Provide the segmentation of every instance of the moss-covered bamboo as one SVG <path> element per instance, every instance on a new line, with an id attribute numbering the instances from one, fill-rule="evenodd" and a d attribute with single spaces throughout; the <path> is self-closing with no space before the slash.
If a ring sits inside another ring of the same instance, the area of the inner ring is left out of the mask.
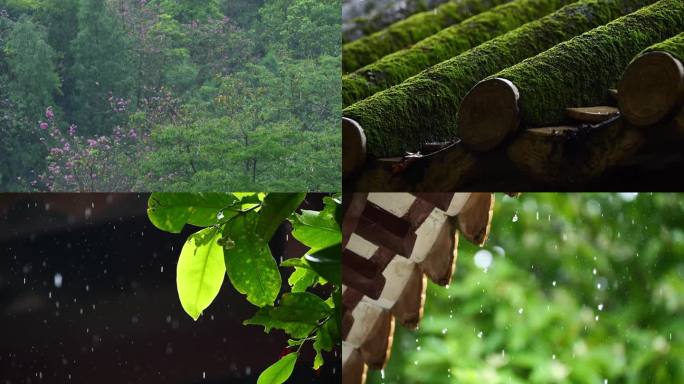
<path id="1" fill-rule="evenodd" d="M 457 55 L 469 49 L 526 23 L 544 16 L 577 0 L 515 0 L 511 2 L 500 5 L 472 17 L 456 25 L 446 28 L 408 48 L 390 54 L 350 74 L 343 77 L 342 84 L 343 104 L 346 106 L 399 83 L 427 68 Z"/>
<path id="2" fill-rule="evenodd" d="M 373 34 L 344 45 L 342 51 L 342 58 L 343 70 L 346 74 L 375 61 L 386 55 L 415 43 L 449 26 L 460 22 L 476 14 L 500 4 L 511 0 L 453 0 L 438 7 L 433 10 L 419 13 L 393 24 L 386 28 Z"/>
<path id="3" fill-rule="evenodd" d="M 654 44 L 646 49 L 641 53 L 654 52 L 666 52 L 670 54 L 684 64 L 684 32 L 670 38 L 664 41 Z"/>
<path id="4" fill-rule="evenodd" d="M 369 35 L 383 29 L 396 22 L 409 17 L 414 14 L 431 10 L 450 0 L 409 0 L 400 2 L 397 7 L 397 2 L 392 1 L 386 2 L 379 2 L 379 6 L 367 3 L 362 5 L 365 16 L 352 16 L 352 19 L 344 22 L 343 29 L 343 43 L 348 43 L 364 36 Z M 367 6 L 373 7 L 369 10 Z M 343 16 L 345 15 L 343 6 Z"/>
<path id="5" fill-rule="evenodd" d="M 463 97 L 477 82 L 488 76 L 537 54 L 565 40 L 610 21 L 624 14 L 654 2 L 654 0 L 580 0 L 544 17 L 529 23 L 430 68 L 396 86 L 375 94 L 344 109 L 343 115 L 357 121 L 363 128 L 366 135 L 368 155 L 376 157 L 386 157 L 399 155 L 417 148 L 424 142 L 449 140 L 455 136 L 458 108 Z"/>
<path id="6" fill-rule="evenodd" d="M 638 126 L 653 126 L 679 110 L 684 102 L 684 32 L 669 39 L 650 46 L 631 62 L 624 72 L 618 84 L 618 103 L 625 118 L 631 123 Z"/>
<path id="7" fill-rule="evenodd" d="M 519 115 L 523 123 L 528 126 L 543 126 L 561 123 L 565 118 L 565 108 L 577 106 L 600 105 L 609 102 L 608 88 L 613 87 L 628 64 L 638 53 L 655 43 L 675 35 L 684 29 L 684 0 L 660 0 L 654 4 L 606 24 L 560 44 L 538 55 L 497 73 L 493 77 L 506 79 L 514 83 L 520 93 L 519 108 Z"/>

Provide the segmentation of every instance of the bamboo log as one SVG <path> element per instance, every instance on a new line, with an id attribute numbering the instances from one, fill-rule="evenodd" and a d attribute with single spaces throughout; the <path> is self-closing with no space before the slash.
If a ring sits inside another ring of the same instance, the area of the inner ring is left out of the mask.
<path id="1" fill-rule="evenodd" d="M 390 54 L 342 78 L 343 105 L 346 106 L 399 83 L 423 70 L 459 54 L 493 38 L 552 12 L 577 0 L 514 0 L 474 16 L 456 25 L 446 28 L 408 48 Z"/>
<path id="2" fill-rule="evenodd" d="M 373 34 L 344 45 L 342 49 L 342 57 L 343 73 L 352 72 L 381 58 L 386 55 L 411 45 L 447 27 L 458 23 L 478 13 L 511 0 L 463 0 L 459 1 L 451 1 L 440 6 L 433 10 L 416 14 Z"/>
<path id="3" fill-rule="evenodd" d="M 385 8 L 368 11 L 362 12 L 366 15 L 351 15 L 352 20 L 343 22 L 343 43 L 348 43 L 355 40 L 383 29 L 396 22 L 409 17 L 414 14 L 431 10 L 447 2 L 448 0 L 411 0 L 398 3 L 393 1 L 385 2 L 391 4 L 380 4 Z M 365 8 L 368 4 L 365 3 L 360 5 Z M 343 8 L 343 17 L 345 12 Z"/>
<path id="4" fill-rule="evenodd" d="M 620 108 L 626 119 L 634 125 L 643 126 L 654 125 L 677 111 L 684 101 L 684 32 L 648 48 L 630 63 L 623 75 L 618 85 L 619 103 Z"/>
<path id="5" fill-rule="evenodd" d="M 468 148 L 480 151 L 490 150 L 516 131 L 520 125 L 531 126 L 541 126 L 558 124 L 565 121 L 565 108 L 580 105 L 594 105 L 607 103 L 610 97 L 607 91 L 618 79 L 623 70 L 634 56 L 647 47 L 677 33 L 684 28 L 684 2 L 680 0 L 660 0 L 654 4 L 562 43 L 538 55 L 506 69 L 479 83 L 463 100 L 458 125 L 462 140 Z M 506 104 L 485 105 L 486 99 L 497 98 L 496 94 L 484 92 L 479 89 L 492 89 L 491 83 L 499 84 L 503 79 L 508 80 L 520 94 L 520 99 L 515 101 L 506 95 L 510 92 L 500 87 L 495 92 L 500 92 Z M 483 118 L 491 114 L 499 115 L 495 120 Z M 521 124 L 508 124 L 510 121 L 520 121 Z M 504 124 L 487 125 L 500 121 Z"/>
<path id="6" fill-rule="evenodd" d="M 480 45 L 457 56 L 434 66 L 396 86 L 375 94 L 344 109 L 343 115 L 357 122 L 364 130 L 367 140 L 367 152 L 370 158 L 401 156 L 404 152 L 414 150 L 426 142 L 451 140 L 455 136 L 458 110 L 461 100 L 476 83 L 484 78 L 554 46 L 559 43 L 640 7 L 654 2 L 656 0 L 583 0 L 564 7 L 557 11 Z"/>
<path id="7" fill-rule="evenodd" d="M 566 115 L 572 119 L 584 123 L 600 123 L 606 121 L 619 115 L 619 109 L 609 106 L 597 106 L 595 107 L 567 108 L 566 111 Z"/>

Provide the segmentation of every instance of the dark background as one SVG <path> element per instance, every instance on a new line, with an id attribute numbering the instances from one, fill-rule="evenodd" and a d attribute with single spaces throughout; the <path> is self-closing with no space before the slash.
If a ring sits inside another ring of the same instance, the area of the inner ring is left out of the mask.
<path id="1" fill-rule="evenodd" d="M 188 226 L 182 235 L 169 234 L 152 227 L 146 216 L 147 195 L 122 194 L 70 195 L 0 195 L 0 383 L 53 383 L 64 382 L 87 383 L 255 383 L 260 372 L 278 359 L 286 343 L 286 334 L 276 330 L 267 335 L 260 326 L 243 326 L 242 321 L 252 316 L 257 310 L 225 280 L 217 298 L 196 323 L 182 310 L 175 287 L 176 261 L 185 238 L 196 229 Z M 313 352 L 308 344 L 289 383 L 339 382 L 339 352 L 325 355 L 326 363 L 319 373 L 312 371 Z M 275 258 L 302 256 L 303 248 L 287 235 L 289 228 L 284 225 L 270 244 Z M 320 207 L 322 195 L 310 195 L 304 205 L 314 209 Z M 62 275 L 62 287 L 56 287 L 56 274 Z M 285 275 L 283 289 L 288 288 Z"/>

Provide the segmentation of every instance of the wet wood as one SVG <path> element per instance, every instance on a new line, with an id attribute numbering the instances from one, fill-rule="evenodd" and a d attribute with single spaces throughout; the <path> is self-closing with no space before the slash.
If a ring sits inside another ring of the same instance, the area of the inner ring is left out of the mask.
<path id="1" fill-rule="evenodd" d="M 424 259 L 420 264 L 421 269 L 432 281 L 439 285 L 445 286 L 450 282 L 455 270 L 459 235 L 457 227 L 457 219 L 449 218 L 443 227 L 434 244 Z"/>
<path id="2" fill-rule="evenodd" d="M 414 192 L 421 192 L 452 191 L 458 189 L 484 171 L 479 165 L 479 157 L 464 148 L 463 144 L 459 142 L 423 157 L 407 158 L 390 158 L 370 160 L 356 178 L 349 180 L 344 185 L 345 190 L 361 191 Z"/>
<path id="3" fill-rule="evenodd" d="M 343 372 L 342 379 L 342 384 L 362 384 L 366 382 L 367 365 L 364 362 L 359 350 L 343 343 L 343 354 L 344 360 L 342 368 Z"/>
<path id="4" fill-rule="evenodd" d="M 600 123 L 619 115 L 620 112 L 618 108 L 607 106 L 596 106 L 594 107 L 567 108 L 566 111 L 567 116 L 572 119 L 582 123 Z"/>
<path id="5" fill-rule="evenodd" d="M 414 329 L 418 326 L 423 314 L 423 308 L 425 300 L 425 294 L 427 286 L 427 280 L 420 268 L 416 266 L 412 271 L 410 276 L 399 298 L 391 310 L 391 312 L 399 323 L 408 328 Z"/>
<path id="6" fill-rule="evenodd" d="M 508 148 L 509 158 L 526 176 L 547 186 L 552 187 L 576 188 L 601 175 L 611 167 L 616 166 L 637 152 L 645 142 L 644 134 L 634 127 L 626 126 L 620 118 L 602 124 L 593 126 L 561 127 L 548 127 L 524 130 Z"/>
<path id="7" fill-rule="evenodd" d="M 388 311 L 383 311 L 381 316 L 377 320 L 368 334 L 369 336 L 360 348 L 361 354 L 364 360 L 370 369 L 379 370 L 384 368 L 390 356 L 393 339 L 395 323 L 394 318 Z"/>
<path id="8" fill-rule="evenodd" d="M 469 199 L 457 217 L 460 231 L 466 239 L 478 245 L 483 245 L 487 238 L 489 233 L 493 211 L 494 201 L 494 195 L 491 193 L 472 193 Z"/>
<path id="9" fill-rule="evenodd" d="M 520 97 L 517 87 L 508 80 L 500 78 L 495 78 L 481 81 L 466 95 L 461 104 L 458 119 L 458 135 L 468 149 L 476 151 L 488 151 L 493 149 L 501 143 L 504 139 L 517 130 L 520 124 L 518 101 Z"/>
<path id="10" fill-rule="evenodd" d="M 638 57 L 627 67 L 618 85 L 619 107 L 628 122 L 638 126 L 648 126 L 656 124 L 669 116 L 682 106 L 684 99 L 684 67 L 681 62 L 666 52 L 649 52 Z"/>

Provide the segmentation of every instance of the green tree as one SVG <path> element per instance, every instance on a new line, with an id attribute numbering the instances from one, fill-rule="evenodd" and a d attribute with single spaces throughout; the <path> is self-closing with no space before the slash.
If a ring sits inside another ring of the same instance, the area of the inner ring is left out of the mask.
<path id="1" fill-rule="evenodd" d="M 78 123 L 82 130 L 93 133 L 109 133 L 114 125 L 121 122 L 121 115 L 113 113 L 109 98 L 130 99 L 133 95 L 133 87 L 135 79 L 135 72 L 131 57 L 131 43 L 120 24 L 119 19 L 114 17 L 105 0 L 81 0 L 78 15 L 79 31 L 72 45 L 74 64 L 70 71 L 75 81 L 75 89 L 70 98 L 70 105 L 74 115 L 73 120 Z"/>
<path id="2" fill-rule="evenodd" d="M 222 16 L 220 2 L 219 0 L 155 0 L 150 3 L 152 4 L 159 5 L 164 13 L 170 15 L 175 19 L 182 23 L 189 23 L 193 21 L 203 21 L 212 18 L 221 18 Z"/>
<path id="3" fill-rule="evenodd" d="M 34 179 L 36 174 L 42 170 L 44 153 L 36 135 L 38 121 L 46 107 L 52 105 L 52 97 L 59 89 L 59 82 L 52 63 L 53 52 L 44 40 L 44 33 L 25 15 L 16 24 L 10 20 L 7 13 L 0 11 L 0 154 L 0 189 L 4 191 L 19 191 L 28 189 L 30 181 Z"/>
<path id="4" fill-rule="evenodd" d="M 15 25 L 4 48 L 10 73 L 9 90 L 12 101 L 26 119 L 37 123 L 45 109 L 54 104 L 53 96 L 60 91 L 60 81 L 54 67 L 53 58 L 55 54 L 53 50 L 45 41 L 45 33 L 26 16 L 22 16 Z"/>

